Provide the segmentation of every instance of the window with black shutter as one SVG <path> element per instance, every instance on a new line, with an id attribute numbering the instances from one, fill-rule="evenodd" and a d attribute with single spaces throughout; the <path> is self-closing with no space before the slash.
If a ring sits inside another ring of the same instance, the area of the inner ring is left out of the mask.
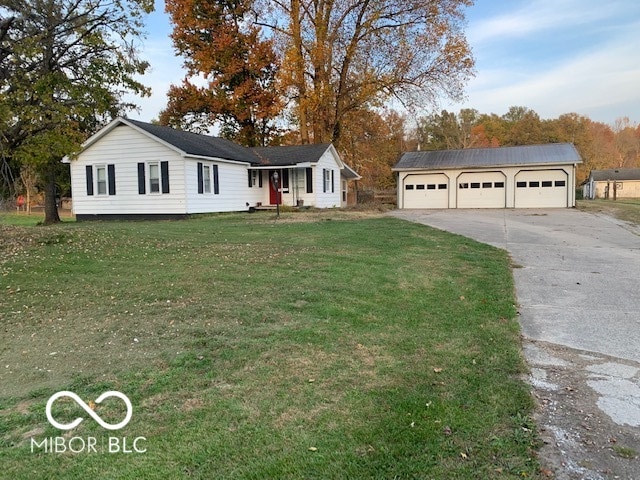
<path id="1" fill-rule="evenodd" d="M 86 175 L 86 185 L 87 195 L 90 196 L 94 195 L 93 182 L 93 168 L 90 164 L 85 167 Z"/>
<path id="2" fill-rule="evenodd" d="M 138 186 L 139 194 L 145 194 L 146 192 L 145 168 L 145 163 L 138 163 L 137 168 L 138 166 Z"/>
<path id="3" fill-rule="evenodd" d="M 203 170 L 203 163 L 198 161 L 197 166 L 197 182 L 198 194 L 203 194 L 204 192 Z"/>
<path id="4" fill-rule="evenodd" d="M 166 194 L 170 193 L 169 180 L 169 176 L 168 161 L 163 161 L 160 163 L 161 167 L 161 171 L 162 193 Z"/>
<path id="5" fill-rule="evenodd" d="M 108 180 L 108 195 L 114 195 L 116 194 L 115 171 L 115 165 L 113 164 L 108 164 L 107 166 Z"/>
<path id="6" fill-rule="evenodd" d="M 306 168 L 306 193 L 313 193 L 313 169 L 309 167 L 310 168 Z"/>

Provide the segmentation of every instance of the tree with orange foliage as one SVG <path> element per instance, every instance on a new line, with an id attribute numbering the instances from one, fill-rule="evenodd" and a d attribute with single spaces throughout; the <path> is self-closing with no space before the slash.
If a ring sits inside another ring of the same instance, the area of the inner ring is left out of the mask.
<path id="1" fill-rule="evenodd" d="M 351 113 L 379 107 L 393 97 L 405 105 L 424 105 L 442 94 L 459 100 L 464 85 L 473 72 L 474 63 L 470 48 L 462 32 L 464 18 L 463 7 L 472 5 L 472 0 L 414 0 L 410 1 L 328 0 L 258 0 L 256 4 L 259 23 L 272 29 L 279 43 L 283 45 L 281 79 L 294 103 L 294 116 L 298 121 L 302 143 L 338 142 Z"/>
<path id="2" fill-rule="evenodd" d="M 222 0 L 166 0 L 166 11 L 170 14 L 174 29 L 171 37 L 178 53 L 185 57 L 187 76 L 179 86 L 172 85 L 168 94 L 168 105 L 160 116 L 160 123 L 194 131 L 203 131 L 217 125 L 221 135 L 247 146 L 265 146 L 276 130 L 274 121 L 280 114 L 282 106 L 276 87 L 277 61 L 272 41 L 262 39 L 259 27 L 249 21 L 250 10 L 254 2 L 245 0 L 226 1 Z M 198 86 L 197 77 L 204 77 L 207 86 Z"/>

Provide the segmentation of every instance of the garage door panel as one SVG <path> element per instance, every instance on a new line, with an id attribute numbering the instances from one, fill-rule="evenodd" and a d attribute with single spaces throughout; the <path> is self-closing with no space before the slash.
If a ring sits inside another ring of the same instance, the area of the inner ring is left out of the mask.
<path id="1" fill-rule="evenodd" d="M 408 175 L 404 180 L 404 187 L 403 191 L 404 199 L 404 208 L 449 208 L 448 195 L 449 178 L 443 174 L 423 174 L 421 175 Z"/>
<path id="2" fill-rule="evenodd" d="M 568 207 L 568 174 L 563 170 L 535 170 L 533 171 L 520 171 L 515 177 L 515 197 L 514 204 L 515 208 L 529 208 Z"/>
<path id="3" fill-rule="evenodd" d="M 506 180 L 505 175 L 501 172 L 467 172 L 459 175 L 457 181 L 457 208 L 504 208 L 506 205 Z"/>

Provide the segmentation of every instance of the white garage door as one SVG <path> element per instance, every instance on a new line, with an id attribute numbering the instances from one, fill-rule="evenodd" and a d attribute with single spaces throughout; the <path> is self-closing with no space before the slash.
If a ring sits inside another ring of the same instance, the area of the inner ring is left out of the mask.
<path id="1" fill-rule="evenodd" d="M 448 208 L 448 196 L 449 180 L 447 176 L 443 174 L 418 174 L 410 175 L 404 178 L 403 192 L 404 198 L 404 208 Z"/>
<path id="2" fill-rule="evenodd" d="M 458 176 L 457 183 L 457 208 L 506 208 L 506 192 L 505 188 L 506 176 L 501 172 L 474 172 L 472 173 L 463 173 Z"/>
<path id="3" fill-rule="evenodd" d="M 540 170 L 538 171 L 520 171 L 515 177 L 515 200 L 514 204 L 515 208 L 535 208 L 558 207 L 568 207 L 568 174 L 563 170 Z"/>

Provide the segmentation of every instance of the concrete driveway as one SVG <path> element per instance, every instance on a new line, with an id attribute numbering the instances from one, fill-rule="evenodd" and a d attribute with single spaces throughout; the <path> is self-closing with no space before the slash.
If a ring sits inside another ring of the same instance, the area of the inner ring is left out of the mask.
<path id="1" fill-rule="evenodd" d="M 512 258 L 525 355 L 531 368 L 530 380 L 540 404 L 539 427 L 548 444 L 544 451 L 550 466 L 556 470 L 556 478 L 640 478 L 640 333 L 640 231 L 608 216 L 581 212 L 574 209 L 510 210 L 409 210 L 392 212 L 393 216 L 466 236 L 507 250 Z"/>

